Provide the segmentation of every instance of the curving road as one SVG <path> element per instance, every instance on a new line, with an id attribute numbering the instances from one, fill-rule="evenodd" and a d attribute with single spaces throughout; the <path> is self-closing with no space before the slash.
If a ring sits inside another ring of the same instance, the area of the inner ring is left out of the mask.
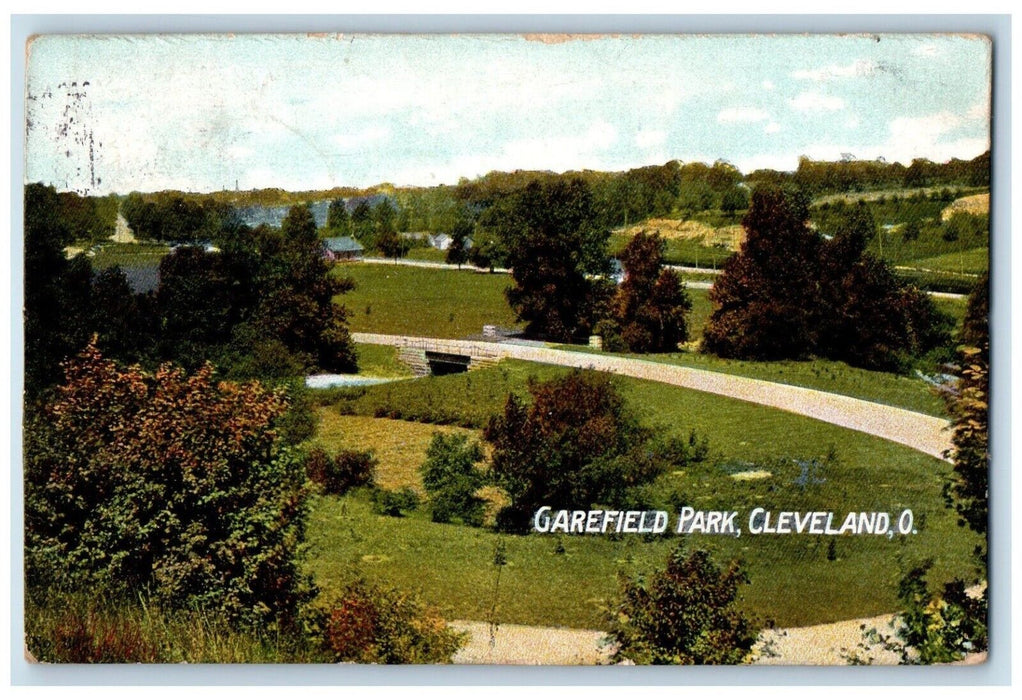
<path id="1" fill-rule="evenodd" d="M 542 346 L 499 342 L 471 341 L 361 333 L 353 333 L 355 342 L 415 348 L 487 358 L 509 358 L 546 364 L 590 369 L 658 382 L 729 397 L 790 412 L 887 439 L 941 459 L 952 446 L 949 422 L 943 419 L 861 399 L 790 385 L 637 359 L 562 350 Z"/>

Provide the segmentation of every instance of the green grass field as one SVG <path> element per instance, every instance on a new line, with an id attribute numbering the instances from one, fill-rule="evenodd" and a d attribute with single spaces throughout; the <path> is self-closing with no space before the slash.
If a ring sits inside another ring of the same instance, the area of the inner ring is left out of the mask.
<path id="1" fill-rule="evenodd" d="M 507 304 L 503 291 L 510 283 L 509 275 L 479 273 L 469 270 L 451 270 L 355 263 L 335 266 L 334 274 L 350 277 L 357 283 L 355 290 L 335 298 L 350 311 L 350 326 L 352 331 L 454 338 L 481 334 L 484 325 L 493 324 L 503 327 L 516 327 L 515 316 Z"/>
<path id="2" fill-rule="evenodd" d="M 947 464 L 899 445 L 792 414 L 721 397 L 650 382 L 618 377 L 614 381 L 643 422 L 667 433 L 685 437 L 692 428 L 710 440 L 710 458 L 681 472 L 662 475 L 651 494 L 656 506 L 673 510 L 673 505 L 739 510 L 743 530 L 751 507 L 761 506 L 781 510 L 884 511 L 914 510 L 919 534 L 905 537 L 849 536 L 835 538 L 835 560 L 826 557 L 830 538 L 805 535 L 768 535 L 727 538 L 699 535 L 684 536 L 685 545 L 709 548 L 718 560 L 744 559 L 752 582 L 744 591 L 744 607 L 762 619 L 782 626 L 815 624 L 896 610 L 899 562 L 935 557 L 934 580 L 972 573 L 968 558 L 977 539 L 958 525 L 940 495 Z M 355 493 L 342 498 L 322 497 L 315 506 L 310 531 L 313 555 L 309 567 L 321 588 L 334 589 L 356 574 L 417 590 L 450 618 L 486 620 L 494 603 L 494 549 L 503 542 L 509 563 L 503 570 L 496 605 L 500 622 L 595 628 L 603 626 L 600 606 L 616 592 L 618 571 L 636 575 L 662 565 L 678 536 L 646 541 L 641 537 L 562 536 L 560 554 L 556 535 L 500 536 L 489 530 L 431 523 L 426 507 L 403 519 L 373 515 L 365 494 Z M 506 361 L 493 369 L 359 389 L 357 397 L 329 409 L 374 416 L 377 409 L 411 403 L 471 424 L 502 407 L 507 390 L 524 395 L 528 376 L 551 377 L 566 370 Z M 820 460 L 833 448 L 838 460 L 805 468 L 794 460 Z M 752 471 L 769 472 L 765 478 L 738 481 L 731 474 Z M 403 424 L 386 421 L 387 430 L 401 434 Z M 409 434 L 422 428 L 409 422 Z"/>
<path id="3" fill-rule="evenodd" d="M 719 269 L 733 252 L 725 248 L 704 245 L 698 240 L 673 238 L 666 240 L 664 259 L 667 263 L 697 267 Z M 612 255 L 619 255 L 630 240 L 629 236 L 619 233 L 613 233 L 609 241 L 609 250 Z"/>
<path id="4" fill-rule="evenodd" d="M 910 266 L 922 269 L 948 271 L 953 273 L 978 275 L 989 270 L 990 260 L 990 251 L 988 247 L 981 247 L 957 252 L 952 252 L 928 258 L 914 259 Z"/>
<path id="5" fill-rule="evenodd" d="M 439 250 L 431 247 L 414 247 L 410 249 L 405 257 L 410 260 L 418 260 L 434 262 L 446 262 L 446 251 Z"/>
<path id="6" fill-rule="evenodd" d="M 158 262 L 171 251 L 167 245 L 140 243 L 136 244 L 120 243 L 105 243 L 103 247 L 90 261 L 95 269 L 103 269 L 118 265 L 123 267 L 147 265 Z"/>

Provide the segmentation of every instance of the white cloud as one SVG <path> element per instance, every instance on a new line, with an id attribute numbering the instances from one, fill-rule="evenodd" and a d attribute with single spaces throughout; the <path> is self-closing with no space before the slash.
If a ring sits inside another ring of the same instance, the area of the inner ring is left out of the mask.
<path id="1" fill-rule="evenodd" d="M 857 129 L 860 125 L 860 119 L 856 116 L 851 116 L 845 123 L 845 127 L 849 129 Z"/>
<path id="2" fill-rule="evenodd" d="M 647 129 L 638 132 L 635 138 L 635 142 L 638 147 L 645 150 L 655 148 L 665 143 L 667 136 L 666 132 L 662 130 Z"/>
<path id="3" fill-rule="evenodd" d="M 720 123 L 753 123 L 767 120 L 770 116 L 767 112 L 759 108 L 747 107 L 735 107 L 724 109 L 717 114 L 717 121 Z"/>
<path id="4" fill-rule="evenodd" d="M 808 80 L 816 82 L 823 82 L 839 78 L 871 76 L 876 70 L 876 65 L 871 61 L 860 59 L 848 65 L 831 65 L 816 69 L 807 69 L 795 71 L 791 74 L 793 78 L 801 80 Z"/>
<path id="5" fill-rule="evenodd" d="M 795 110 L 802 112 L 820 112 L 835 111 L 844 108 L 845 104 L 844 100 L 838 97 L 826 95 L 814 92 L 803 92 L 789 102 Z"/>
<path id="6" fill-rule="evenodd" d="M 764 133 L 770 134 L 779 132 L 781 129 L 780 125 L 776 122 L 771 121 L 764 129 Z"/>
<path id="7" fill-rule="evenodd" d="M 762 88 L 765 90 L 770 91 L 774 90 L 775 86 L 773 82 L 769 80 L 764 80 L 762 83 Z"/>
<path id="8" fill-rule="evenodd" d="M 939 138 L 959 125 L 962 121 L 960 117 L 950 112 L 945 111 L 920 117 L 898 117 L 891 122 L 889 129 L 891 142 L 900 148 L 910 151 L 922 153 L 929 147 L 934 147 Z"/>

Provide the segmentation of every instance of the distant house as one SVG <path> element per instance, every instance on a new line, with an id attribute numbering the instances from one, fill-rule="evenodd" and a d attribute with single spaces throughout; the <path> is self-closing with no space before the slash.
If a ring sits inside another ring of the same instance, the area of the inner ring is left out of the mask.
<path id="1" fill-rule="evenodd" d="M 611 258 L 610 263 L 611 269 L 609 277 L 619 286 L 625 279 L 625 272 L 621 261 L 617 258 Z"/>
<path id="2" fill-rule="evenodd" d="M 361 259 L 365 248 L 357 241 L 349 236 L 328 238 L 323 240 L 323 253 L 325 258 L 331 261 L 350 260 L 357 260 Z"/>
<path id="3" fill-rule="evenodd" d="M 453 240 L 451 236 L 445 233 L 441 233 L 429 236 L 430 245 L 434 248 L 445 252 L 450 246 Z"/>

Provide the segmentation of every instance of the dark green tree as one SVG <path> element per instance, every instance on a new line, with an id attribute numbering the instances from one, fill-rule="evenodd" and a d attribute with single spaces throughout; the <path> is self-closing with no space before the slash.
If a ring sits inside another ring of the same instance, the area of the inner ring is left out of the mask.
<path id="1" fill-rule="evenodd" d="M 456 518 L 466 524 L 476 526 L 482 524 L 484 501 L 475 494 L 486 482 L 485 474 L 476 466 L 484 460 L 484 453 L 478 443 L 468 441 L 467 435 L 435 433 L 427 450 L 426 460 L 421 467 L 422 482 L 429 498 L 433 522 L 450 522 Z"/>
<path id="2" fill-rule="evenodd" d="M 25 390 L 30 398 L 62 377 L 60 363 L 80 350 L 88 340 L 90 332 L 86 320 L 91 315 L 88 303 L 92 274 L 91 264 L 82 255 L 68 262 L 63 250 L 78 234 L 63 216 L 60 199 L 54 187 L 32 184 L 25 186 L 24 251 L 24 280 Z"/>
<path id="3" fill-rule="evenodd" d="M 330 268 L 323 256 L 311 210 L 305 205 L 293 206 L 283 222 L 276 250 L 272 250 L 273 243 L 263 244 L 273 254 L 264 255 L 256 283 L 259 291 L 259 301 L 251 321 L 252 325 L 264 335 L 278 339 L 310 370 L 319 369 L 338 372 L 348 372 L 356 370 L 356 357 L 347 324 L 347 311 L 333 301 L 335 296 L 353 288 L 353 282 L 330 275 Z"/>
<path id="4" fill-rule="evenodd" d="M 393 231 L 384 231 L 377 234 L 377 247 L 381 254 L 388 258 L 399 259 L 407 254 L 410 248 L 410 241 Z"/>
<path id="5" fill-rule="evenodd" d="M 396 227 L 397 211 L 389 198 L 384 198 L 373 208 L 373 218 L 377 235 L 396 233 Z"/>
<path id="6" fill-rule="evenodd" d="M 547 185 L 534 181 L 490 212 L 507 252 L 506 257 L 514 284 L 506 292 L 508 300 L 518 319 L 525 322 L 527 335 L 566 342 L 587 336 L 613 291 L 608 282 L 596 276 L 608 272 L 609 262 L 606 251 L 609 231 L 597 226 L 592 192 L 582 179 L 567 180 L 560 178 Z"/>
<path id="7" fill-rule="evenodd" d="M 351 218 L 348 213 L 345 200 L 342 198 L 337 198 L 332 200 L 328 208 L 327 228 L 334 236 L 347 236 L 351 234 Z"/>
<path id="8" fill-rule="evenodd" d="M 626 277 L 619 286 L 615 303 L 615 314 L 622 340 L 632 352 L 670 352 L 687 339 L 688 334 L 685 316 L 693 304 L 674 270 L 664 268 L 665 243 L 656 233 L 649 235 L 644 231 L 634 235 L 620 256 Z"/>
<path id="9" fill-rule="evenodd" d="M 469 260 L 474 266 L 483 269 L 489 269 L 491 273 L 497 267 L 504 265 L 506 252 L 499 236 L 491 232 L 482 231 L 475 235 L 472 248 L 468 250 Z"/>
<path id="10" fill-rule="evenodd" d="M 846 215 L 830 241 L 809 229 L 807 201 L 796 193 L 774 188 L 755 191 L 750 208 L 743 221 L 748 236 L 740 252 L 729 259 L 709 295 L 715 305 L 704 334 L 703 349 L 723 357 L 763 360 L 796 359 L 817 355 L 872 369 L 904 371 L 913 359 L 947 342 L 949 318 L 939 313 L 928 296 L 900 281 L 886 264 L 865 251 L 877 230 L 867 206 L 855 206 Z"/>
<path id="11" fill-rule="evenodd" d="M 724 191 L 721 197 L 721 210 L 730 215 L 734 215 L 736 212 L 747 209 L 749 205 L 749 195 L 747 190 L 743 187 L 737 186 L 733 186 Z"/>
<path id="12" fill-rule="evenodd" d="M 795 190 L 759 189 L 753 193 L 751 205 L 742 222 L 748 234 L 740 252 L 729 258 L 708 296 L 715 306 L 704 333 L 703 344 L 705 350 L 718 356 L 763 360 L 791 359 L 808 356 L 816 346 L 816 304 L 819 279 L 819 250 L 823 239 L 808 227 L 808 200 Z"/>
<path id="13" fill-rule="evenodd" d="M 373 209 L 366 199 L 360 200 L 351 213 L 351 225 L 353 235 L 367 248 L 375 248 L 375 224 L 373 216 Z"/>

